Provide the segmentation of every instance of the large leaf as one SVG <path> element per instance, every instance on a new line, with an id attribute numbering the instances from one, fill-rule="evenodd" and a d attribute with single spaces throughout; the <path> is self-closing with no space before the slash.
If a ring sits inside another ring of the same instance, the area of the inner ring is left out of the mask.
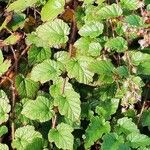
<path id="1" fill-rule="evenodd" d="M 127 42 L 124 38 L 120 37 L 118 37 L 110 39 L 106 42 L 105 47 L 115 51 L 118 52 L 123 52 L 128 49 Z"/>
<path id="2" fill-rule="evenodd" d="M 129 145 L 133 148 L 137 148 L 141 146 L 142 147 L 149 146 L 150 144 L 150 138 L 147 136 L 146 135 L 134 132 L 130 134 L 127 136 L 127 139 L 129 143 L 128 145 Z"/>
<path id="3" fill-rule="evenodd" d="M 80 105 L 80 97 L 78 93 L 76 93 L 72 87 L 73 86 L 69 83 L 62 80 L 60 80 L 55 84 L 50 87 L 50 92 L 51 94 L 54 98 L 54 105 L 57 106 L 58 106 L 59 111 L 61 115 L 63 115 L 67 118 L 73 121 L 73 122 L 78 121 L 79 123 L 81 110 Z M 63 87 L 64 89 L 62 92 Z M 64 81 L 65 82 L 65 86 L 64 83 Z"/>
<path id="4" fill-rule="evenodd" d="M 64 44 L 66 43 L 68 39 L 67 35 L 69 35 L 69 27 L 66 23 L 59 19 L 54 19 L 56 20 L 47 22 L 44 24 L 40 26 L 36 29 L 36 32 L 32 32 L 32 33 L 28 35 L 27 40 L 29 44 L 32 43 L 39 47 L 47 47 L 51 46 L 52 47 L 57 45 Z"/>
<path id="5" fill-rule="evenodd" d="M 102 137 L 103 134 L 106 133 L 110 132 L 110 127 L 109 122 L 105 122 L 105 120 L 101 118 L 97 117 L 93 117 L 90 124 L 89 123 L 89 127 L 86 129 L 85 136 L 85 147 L 86 149 L 93 145 L 94 143 L 95 142 Z"/>
<path id="6" fill-rule="evenodd" d="M 120 6 L 116 4 L 111 4 L 113 5 L 110 5 L 103 7 L 97 12 L 100 16 L 100 17 L 104 19 L 108 19 L 117 17 L 121 16 L 123 12 Z"/>
<path id="7" fill-rule="evenodd" d="M 15 132 L 15 138 L 12 143 L 12 147 L 18 150 L 41 150 L 43 146 L 43 143 L 42 136 L 39 132 L 35 131 L 34 127 L 29 125 L 26 126 L 18 128 Z"/>
<path id="8" fill-rule="evenodd" d="M 7 11 L 12 11 L 19 12 L 23 11 L 27 8 L 32 6 L 40 0 L 17 0 L 15 1 L 8 6 Z"/>
<path id="9" fill-rule="evenodd" d="M 73 145 L 74 139 L 72 134 L 71 133 L 73 130 L 73 128 L 67 124 L 63 123 L 62 123 L 58 125 L 57 128 L 52 129 L 49 131 L 48 138 L 50 142 L 54 142 L 59 149 L 64 149 L 64 150 L 68 149 L 69 150 L 73 150 Z"/>
<path id="10" fill-rule="evenodd" d="M 0 142 L 0 149 L 3 150 L 9 150 L 8 146 L 5 144 L 1 144 Z"/>
<path id="11" fill-rule="evenodd" d="M 51 59 L 47 60 L 46 60 L 39 64 L 35 66 L 32 70 L 31 75 L 31 79 L 35 81 L 41 81 L 39 82 L 44 83 L 50 80 L 56 79 L 62 72 L 60 69 L 61 69 L 59 63 L 53 60 L 49 60 Z"/>
<path id="12" fill-rule="evenodd" d="M 4 126 L 0 126 L 0 138 L 2 136 L 8 132 L 8 128 L 7 127 L 3 125 Z"/>
<path id="13" fill-rule="evenodd" d="M 16 76 L 16 80 L 15 82 L 16 88 L 18 92 L 18 94 L 19 94 L 21 98 L 26 98 L 24 97 L 30 98 L 34 98 L 36 95 L 39 88 L 39 84 L 36 82 L 35 82 L 28 78 L 26 78 L 22 75 L 21 74 Z"/>
<path id="14" fill-rule="evenodd" d="M 48 0 L 48 1 L 44 6 L 42 9 L 41 13 L 41 17 L 42 21 L 45 21 L 52 20 L 58 16 L 59 14 L 63 12 L 65 3 L 65 0 Z"/>
<path id="15" fill-rule="evenodd" d="M 33 46 L 29 49 L 28 54 L 28 60 L 30 65 L 33 65 L 37 63 L 40 63 L 46 59 L 49 59 L 51 55 L 51 49 L 49 48 L 45 48 Z"/>
<path id="16" fill-rule="evenodd" d="M 31 119 L 33 120 L 37 120 L 41 122 L 45 122 L 51 119 L 53 115 L 53 109 L 52 111 L 53 106 L 52 104 L 52 100 L 44 97 L 42 96 L 38 96 L 36 100 L 28 100 L 25 104 L 21 113 L 26 116 L 26 117 Z"/>
<path id="17" fill-rule="evenodd" d="M 86 36 L 84 37 L 89 36 L 91 36 L 89 37 L 94 38 L 98 36 L 103 33 L 104 25 L 102 23 L 98 22 L 89 22 L 91 23 L 87 23 L 83 26 L 82 27 L 79 31 L 79 34 L 82 36 Z"/>
<path id="18" fill-rule="evenodd" d="M 140 1 L 136 0 L 120 0 L 120 2 L 121 6 L 125 9 L 134 10 L 138 9 L 140 6 Z"/>
<path id="19" fill-rule="evenodd" d="M 82 83 L 87 84 L 91 82 L 92 82 L 94 73 L 93 73 L 89 70 L 89 66 L 93 61 L 94 60 L 88 57 L 79 57 L 76 59 L 72 58 L 66 65 L 66 67 L 68 74 L 69 78 L 75 78 L 78 82 Z"/>
<path id="20" fill-rule="evenodd" d="M 9 98 L 8 100 L 7 96 L 3 90 L 0 90 L 0 124 L 2 124 L 2 123 L 7 121 L 9 117 L 8 113 L 9 113 L 11 109 L 11 105 L 9 103 Z"/>
<path id="21" fill-rule="evenodd" d="M 118 124 L 118 132 L 121 133 L 127 134 L 127 135 L 133 132 L 137 132 L 138 134 L 139 131 L 136 124 L 134 122 L 133 123 L 131 118 L 123 117 L 125 118 L 118 119 L 117 126 Z"/>
<path id="22" fill-rule="evenodd" d="M 124 150 L 120 148 L 121 146 L 124 142 L 124 141 L 123 137 L 119 136 L 115 133 L 109 133 L 103 136 L 102 150 Z M 129 150 L 128 148 L 127 150 Z"/>
<path id="23" fill-rule="evenodd" d="M 10 60 L 6 60 L 4 61 L 3 55 L 1 49 L 0 52 L 0 76 L 4 74 L 8 69 L 11 65 L 11 61 Z"/>

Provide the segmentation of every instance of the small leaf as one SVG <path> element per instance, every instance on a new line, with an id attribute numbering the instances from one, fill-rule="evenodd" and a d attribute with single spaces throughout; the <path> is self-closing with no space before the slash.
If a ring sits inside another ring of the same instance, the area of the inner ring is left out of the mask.
<path id="1" fill-rule="evenodd" d="M 120 2 L 121 6 L 125 9 L 134 10 L 138 9 L 140 6 L 140 1 L 136 0 L 120 0 Z"/>
<path id="2" fill-rule="evenodd" d="M 41 13 L 41 17 L 42 21 L 46 21 L 55 19 L 58 15 L 64 11 L 64 9 L 65 1 L 63 0 L 48 0 L 48 1 L 44 6 L 42 9 Z"/>
<path id="3" fill-rule="evenodd" d="M 12 143 L 12 147 L 18 150 L 41 150 L 43 146 L 43 141 L 42 136 L 39 132 L 35 131 L 34 127 L 29 125 L 26 126 L 25 126 L 18 128 L 15 132 L 15 138 Z"/>
<path id="4" fill-rule="evenodd" d="M 127 142 L 128 140 L 129 144 L 127 144 L 133 148 L 137 148 L 141 146 L 142 147 L 149 146 L 150 144 L 150 138 L 147 136 L 146 135 L 134 132 L 132 133 L 127 136 Z"/>
<path id="5" fill-rule="evenodd" d="M 105 47 L 113 50 L 117 52 L 123 52 L 128 49 L 127 42 L 124 38 L 120 37 L 118 37 L 110 39 L 106 42 Z"/>
<path id="6" fill-rule="evenodd" d="M 88 23 L 81 27 L 80 31 L 79 29 L 79 33 L 82 37 L 83 36 L 87 37 L 88 36 L 92 38 L 94 38 L 98 36 L 103 33 L 104 25 L 102 23 L 98 22 L 91 22 L 89 23 Z"/>
<path id="7" fill-rule="evenodd" d="M 0 126 L 0 138 L 2 136 L 8 132 L 8 128 L 7 127 L 3 125 L 4 126 Z"/>
<path id="8" fill-rule="evenodd" d="M 26 78 L 22 75 L 21 74 L 16 76 L 16 80 L 15 82 L 16 88 L 18 92 L 18 94 L 19 94 L 21 98 L 26 98 L 24 97 L 30 98 L 34 98 L 36 95 L 39 88 L 39 84 L 35 82 L 28 78 Z"/>
<path id="9" fill-rule="evenodd" d="M 52 111 L 53 106 L 52 104 L 52 100 L 46 98 L 42 96 L 38 96 L 36 100 L 28 100 L 24 105 L 23 109 L 21 113 L 32 120 L 37 120 L 41 122 L 45 122 L 51 119 L 53 115 L 53 109 Z"/>
<path id="10" fill-rule="evenodd" d="M 3 41 L 1 42 L 0 43 L 0 47 L 11 45 L 17 44 L 16 43 L 21 39 L 22 35 L 19 33 L 14 33 L 11 35 Z"/>
<path id="11" fill-rule="evenodd" d="M 139 131 L 135 123 L 133 123 L 131 118 L 125 117 L 124 118 L 118 119 L 117 126 L 118 124 L 118 129 L 119 133 L 123 133 L 127 135 L 133 132 L 137 132 L 138 134 Z"/>
<path id="12" fill-rule="evenodd" d="M 8 146 L 5 144 L 0 143 L 0 149 L 3 150 L 9 150 Z"/>
<path id="13" fill-rule="evenodd" d="M 121 16 L 123 12 L 119 5 L 115 4 L 111 4 L 113 5 L 110 5 L 103 7 L 97 12 L 100 16 L 100 17 L 104 19 L 108 19 L 117 17 Z"/>
<path id="14" fill-rule="evenodd" d="M 46 59 L 49 59 L 51 55 L 51 49 L 49 48 L 45 48 L 33 46 L 29 49 L 28 54 L 28 58 L 30 66 L 31 65 L 37 64 L 35 63 L 40 63 Z"/>
<path id="15" fill-rule="evenodd" d="M 9 103 L 9 98 L 8 100 L 7 96 L 4 91 L 0 90 L 0 124 L 1 124 L 7 121 L 9 117 L 8 113 L 9 113 L 11 109 L 11 105 Z"/>
<path id="16" fill-rule="evenodd" d="M 141 17 L 137 15 L 128 15 L 130 16 L 126 16 L 124 20 L 124 21 L 130 25 L 131 26 L 135 26 L 139 27 L 143 25 L 144 23 Z"/>
<path id="17" fill-rule="evenodd" d="M 44 83 L 50 80 L 53 80 L 57 78 L 62 72 L 60 69 L 61 69 L 59 63 L 53 60 L 44 60 L 43 62 L 39 64 L 34 67 L 33 68 L 31 74 L 31 78 L 32 80 L 38 82 L 36 81 L 41 81 L 39 82 Z"/>
<path id="18" fill-rule="evenodd" d="M 49 131 L 48 138 L 50 142 L 54 142 L 59 149 L 64 149 L 64 150 L 68 149 L 69 150 L 73 150 L 73 146 L 74 138 L 72 134 L 71 133 L 73 130 L 73 128 L 67 124 L 63 123 L 62 123 L 58 125 L 57 128 L 52 129 Z"/>
<path id="19" fill-rule="evenodd" d="M 75 78 L 78 82 L 82 83 L 87 84 L 91 82 L 92 82 L 94 73 L 90 72 L 89 67 L 89 66 L 93 61 L 94 60 L 89 57 L 81 57 L 83 56 L 79 57 L 76 59 L 72 58 L 66 65 L 66 67 L 68 74 L 69 78 Z"/>
<path id="20" fill-rule="evenodd" d="M 19 12 L 23 11 L 27 8 L 32 6 L 38 2 L 40 0 L 16 0 L 16 1 L 12 3 L 8 6 L 7 11 L 12 11 Z"/>
<path id="21" fill-rule="evenodd" d="M 42 25 L 39 26 L 36 30 L 36 32 L 32 32 L 32 33 L 28 35 L 27 39 L 28 43 L 32 43 L 36 45 L 38 47 L 47 47 L 51 46 L 52 47 L 57 45 L 64 44 L 66 43 L 68 39 L 67 35 L 69 35 L 69 27 L 66 23 L 59 19 L 55 19 L 55 20 L 51 22 L 52 21 L 47 22 Z"/>
<path id="22" fill-rule="evenodd" d="M 138 67 L 138 71 L 137 69 L 138 74 L 149 75 L 150 75 L 150 61 L 146 61 L 141 63 L 140 64 Z"/>
<path id="23" fill-rule="evenodd" d="M 93 145 L 94 143 L 95 142 L 102 137 L 103 134 L 106 133 L 110 132 L 110 127 L 109 122 L 105 122 L 105 120 L 98 117 L 93 117 L 90 124 L 89 123 L 89 127 L 86 129 L 85 136 L 85 147 L 86 149 Z"/>
<path id="24" fill-rule="evenodd" d="M 145 110 L 142 115 L 141 121 L 143 126 L 149 126 L 150 128 L 150 109 L 146 110 Z"/>

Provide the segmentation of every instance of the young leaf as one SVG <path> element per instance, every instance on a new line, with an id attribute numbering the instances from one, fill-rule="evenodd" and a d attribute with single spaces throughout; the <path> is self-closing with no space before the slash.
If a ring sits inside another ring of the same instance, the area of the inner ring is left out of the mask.
<path id="1" fill-rule="evenodd" d="M 89 57 L 85 57 L 81 56 L 82 57 L 78 57 L 77 59 L 72 58 L 66 65 L 66 67 L 68 74 L 69 78 L 75 78 L 78 82 L 82 83 L 87 84 L 91 82 L 92 82 L 94 73 L 90 72 L 89 67 L 89 66 L 93 61 L 94 60 Z"/>
<path id="2" fill-rule="evenodd" d="M 106 42 L 105 47 L 113 50 L 117 52 L 123 52 L 128 49 L 127 42 L 124 38 L 120 37 L 118 37 L 110 39 Z"/>
<path id="3" fill-rule="evenodd" d="M 3 125 L 3 126 L 0 127 L 0 137 L 7 133 L 8 132 L 8 128 L 7 127 Z"/>
<path id="4" fill-rule="evenodd" d="M 51 46 L 52 47 L 57 45 L 64 44 L 66 43 L 68 39 L 67 35 L 69 35 L 69 27 L 66 23 L 59 19 L 55 19 L 55 20 L 51 22 L 52 21 L 47 22 L 44 24 L 39 26 L 36 30 L 36 32 L 31 32 L 33 33 L 29 34 L 27 38 L 28 42 L 28 43 L 32 43 L 36 45 L 38 47 L 47 47 Z M 32 39 L 33 38 L 35 39 Z"/>
<path id="5" fill-rule="evenodd" d="M 9 117 L 8 113 L 9 113 L 11 109 L 11 105 L 9 103 L 9 98 L 8 100 L 7 96 L 3 90 L 0 90 L 0 124 L 1 124 L 7 121 Z"/>
<path id="6" fill-rule="evenodd" d="M 36 129 L 32 126 L 28 125 L 26 126 L 25 126 L 18 128 L 15 132 L 15 138 L 12 143 L 12 147 L 15 149 L 20 150 L 41 150 L 43 146 L 43 142 L 42 135 L 38 132 L 34 130 Z"/>
<path id="7" fill-rule="evenodd" d="M 102 19 L 108 19 L 117 17 L 121 16 L 123 12 L 119 5 L 115 4 L 111 4 L 113 5 L 109 5 L 101 8 L 97 13 L 99 14 Z"/>
<path id="8" fill-rule="evenodd" d="M 62 123 L 58 125 L 57 128 L 52 129 L 49 131 L 48 138 L 50 142 L 54 142 L 59 149 L 64 149 L 64 150 L 68 149 L 69 150 L 73 150 L 73 146 L 74 138 L 72 134 L 71 133 L 73 130 L 73 128 L 67 124 L 63 123 Z"/>
<path id="9" fill-rule="evenodd" d="M 28 60 L 30 65 L 33 65 L 37 63 L 40 63 L 46 59 L 49 59 L 51 55 L 51 50 L 52 49 L 48 48 L 37 47 L 33 45 L 29 50 L 28 53 Z"/>
<path id="10" fill-rule="evenodd" d="M 3 150 L 9 150 L 8 146 L 5 144 L 0 143 L 0 149 Z"/>
<path id="11" fill-rule="evenodd" d="M 18 92 L 18 94 L 19 94 L 21 98 L 26 98 L 24 97 L 30 98 L 31 98 L 31 99 L 35 97 L 39 88 L 39 83 L 37 83 L 28 78 L 26 78 L 22 75 L 21 74 L 16 76 L 16 80 L 15 82 L 16 88 Z"/>
<path id="12" fill-rule="evenodd" d="M 133 148 L 137 148 L 141 146 L 142 147 L 149 146 L 150 144 L 150 138 L 147 136 L 146 135 L 135 132 L 132 133 L 127 136 L 127 140 L 129 143 L 127 144 Z"/>
<path id="13" fill-rule="evenodd" d="M 82 27 L 79 31 L 79 34 L 82 36 L 86 36 L 84 37 L 90 36 L 88 37 L 94 38 L 98 36 L 103 33 L 104 25 L 102 23 L 98 22 L 94 21 L 96 22 L 91 22 L 87 23 L 83 26 Z"/>
<path id="14" fill-rule="evenodd" d="M 89 123 L 89 127 L 86 129 L 85 136 L 85 147 L 86 149 L 93 145 L 94 143 L 95 142 L 102 137 L 103 134 L 110 132 L 110 127 L 109 122 L 105 122 L 105 120 L 96 116 L 97 117 L 93 117 L 90 124 Z"/>
<path id="15" fill-rule="evenodd" d="M 80 105 L 81 101 L 80 103 L 80 97 L 78 93 L 76 93 L 72 87 L 72 85 L 66 81 L 64 86 L 64 80 L 60 80 L 62 79 L 58 80 L 56 84 L 52 85 L 50 88 L 50 92 L 51 94 L 54 98 L 54 105 L 59 107 L 58 108 L 60 113 L 60 114 L 65 116 L 66 117 L 70 119 L 74 122 L 77 121 L 79 122 L 81 110 Z M 62 93 L 62 89 L 64 88 L 63 95 Z"/>
<path id="16" fill-rule="evenodd" d="M 124 118 L 118 119 L 117 123 L 118 127 L 118 129 L 116 129 L 120 132 L 118 133 L 123 133 L 127 135 L 133 132 L 137 132 L 138 134 L 139 131 L 135 123 L 133 123 L 131 118 L 125 117 Z"/>
<path id="17" fill-rule="evenodd" d="M 120 0 L 120 2 L 121 6 L 125 9 L 134 10 L 138 9 L 140 6 L 140 1 L 136 0 Z"/>
<path id="18" fill-rule="evenodd" d="M 23 109 L 21 113 L 32 120 L 37 120 L 41 122 L 45 122 L 51 119 L 53 115 L 53 109 L 52 111 L 53 106 L 52 104 L 52 100 L 46 98 L 42 96 L 39 96 L 35 99 L 37 100 L 28 100 L 24 105 Z"/>
<path id="19" fill-rule="evenodd" d="M 63 0 L 48 0 L 48 1 L 44 6 L 42 9 L 41 13 L 41 17 L 42 21 L 45 21 L 52 20 L 58 16 L 58 15 L 64 11 L 64 9 L 65 1 Z"/>
<path id="20" fill-rule="evenodd" d="M 32 6 L 38 2 L 40 0 L 17 0 L 15 1 L 8 6 L 7 11 L 12 11 L 19 12 L 23 11 L 27 8 Z"/>

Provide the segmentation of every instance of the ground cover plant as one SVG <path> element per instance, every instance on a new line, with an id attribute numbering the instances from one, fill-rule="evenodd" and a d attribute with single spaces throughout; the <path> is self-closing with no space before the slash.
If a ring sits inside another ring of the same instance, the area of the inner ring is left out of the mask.
<path id="1" fill-rule="evenodd" d="M 150 148 L 150 80 L 150 0 L 61 0 L 0 0 L 0 150 L 7 150 L 11 149 L 22 150 L 93 150 L 149 150 Z"/>

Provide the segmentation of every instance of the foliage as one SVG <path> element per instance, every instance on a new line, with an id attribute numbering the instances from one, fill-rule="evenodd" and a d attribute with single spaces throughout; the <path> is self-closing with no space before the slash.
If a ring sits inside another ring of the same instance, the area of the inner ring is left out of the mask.
<path id="1" fill-rule="evenodd" d="M 0 150 L 16 149 L 17 150 L 55 150 L 59 149 L 66 150 L 94 150 L 150 150 L 150 144 L 150 86 L 150 0 L 65 0 L 0 0 L 0 104 Z"/>

